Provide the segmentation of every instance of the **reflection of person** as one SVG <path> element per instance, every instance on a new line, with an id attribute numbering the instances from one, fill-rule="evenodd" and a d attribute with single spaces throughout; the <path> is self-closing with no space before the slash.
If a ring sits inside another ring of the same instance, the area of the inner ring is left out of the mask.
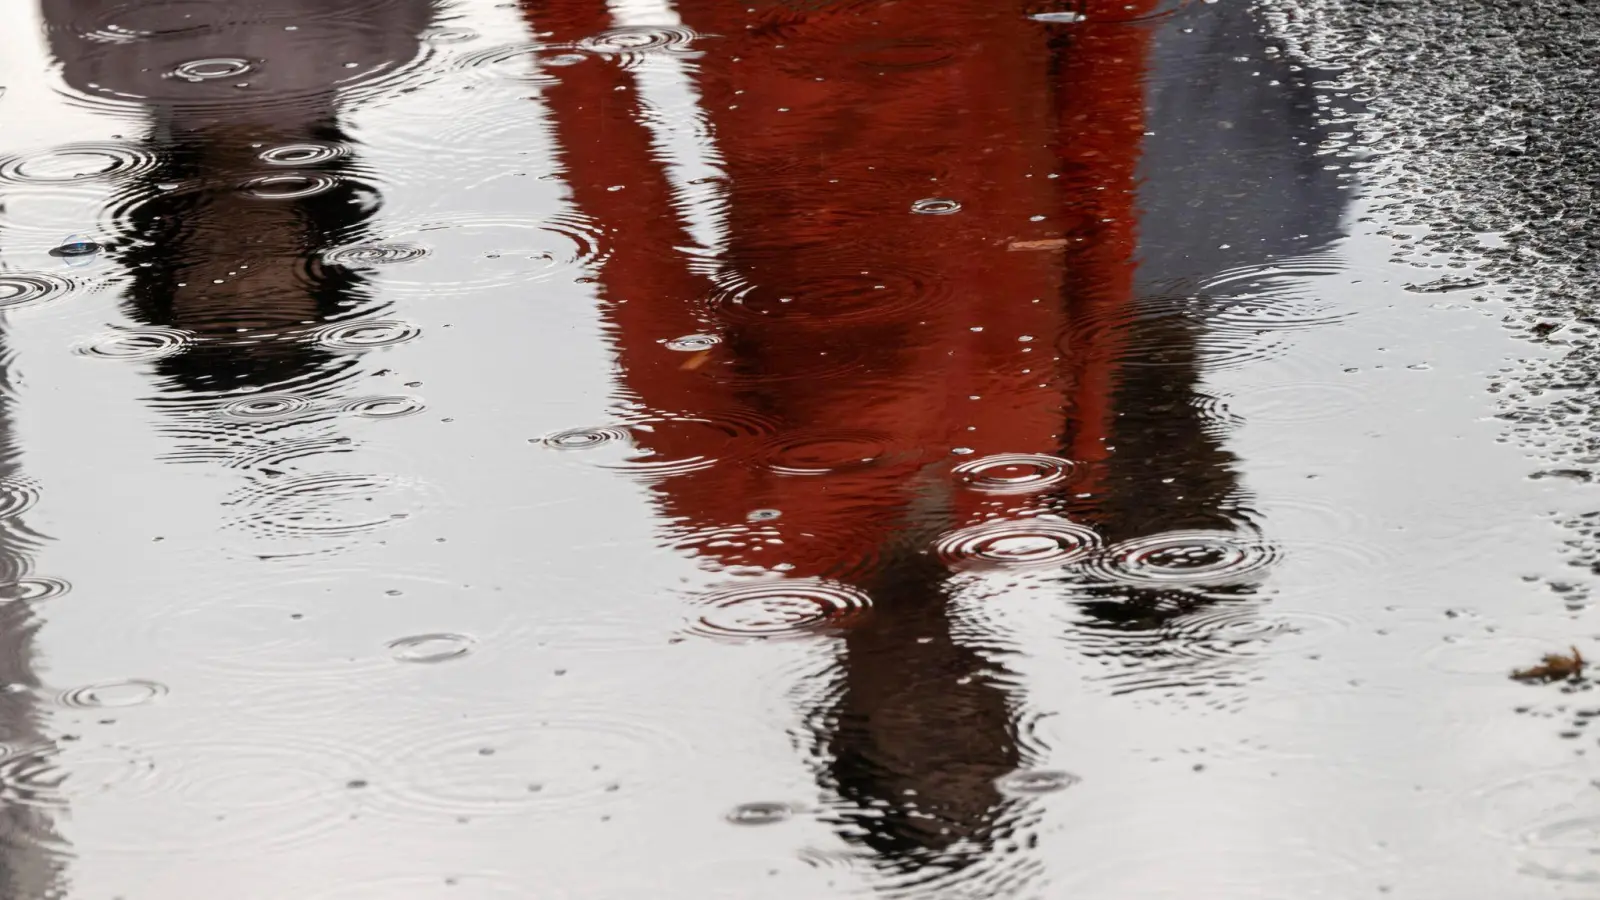
<path id="1" fill-rule="evenodd" d="M 726 249 L 713 263 L 672 250 L 693 244 L 673 213 L 689 201 L 666 180 L 665 151 L 641 123 L 632 92 L 647 80 L 595 59 L 560 69 L 561 82 L 547 89 L 576 204 L 616 238 L 599 275 L 628 400 L 656 415 L 635 437 L 654 459 L 722 459 L 661 477 L 655 491 L 673 539 L 720 566 L 844 580 L 871 594 L 875 609 L 843 632 L 841 696 L 813 717 L 828 764 L 822 779 L 841 797 L 840 830 L 873 849 L 887 869 L 961 868 L 984 857 L 1007 813 L 993 779 L 1027 763 L 994 664 L 954 635 L 944 568 L 927 550 L 934 534 L 991 517 L 1065 511 L 1114 541 L 1177 528 L 1227 527 L 1237 492 L 1231 461 L 1192 402 L 1201 364 L 1192 323 L 1139 318 L 1141 289 L 1255 260 L 1202 254 L 1196 244 L 1248 212 L 1230 198 L 1283 167 L 1306 169 L 1300 123 L 1270 132 L 1273 105 L 1296 80 L 1234 79 L 1188 88 L 1215 98 L 1233 90 L 1256 117 L 1205 156 L 1184 161 L 1181 182 L 1148 171 L 1147 132 L 1182 131 L 1193 112 L 1167 69 L 1215 49 L 1172 43 L 1150 24 L 1092 24 L 1154 7 L 1087 0 L 1073 5 L 1090 24 L 1063 27 L 1029 19 L 1035 4 L 989 2 L 792 4 L 759 8 L 682 0 L 676 14 L 702 38 L 687 92 L 701 96 L 707 139 L 726 176 L 721 194 L 702 203 L 726 221 Z M 1049 494 L 995 499 L 964 490 L 951 475 L 952 463 L 999 453 L 1056 454 L 1081 464 L 1069 484 Z M 580 41 L 619 23 L 585 0 L 524 0 L 531 25 L 553 43 Z M 1302 243 L 1265 252 L 1298 252 L 1329 240 L 1338 224 L 1338 197 L 1316 185 L 1262 196 L 1262 204 L 1305 205 Z M 1204 35 L 1254 31 L 1229 8 L 1184 15 Z M 689 357 L 670 350 L 672 339 L 711 331 L 721 341 Z M 1166 366 L 1127 365 L 1131 346 L 1161 345 Z M 1230 152 L 1265 151 L 1271 160 L 1233 167 Z M 781 512 L 758 529 L 745 522 L 755 508 Z M 1090 609 L 1138 607 L 1137 591 Z M 1232 179 L 1207 188 L 1213 164 Z M 1267 215 L 1262 233 L 1287 224 Z"/>
<path id="2" fill-rule="evenodd" d="M 668 249 L 690 243 L 672 215 L 675 195 L 635 109 L 615 99 L 634 84 L 628 72 L 595 59 L 561 69 L 562 82 L 547 89 L 576 204 L 616 237 L 600 275 L 627 391 L 660 417 L 638 441 L 659 458 L 726 456 L 740 460 L 670 475 L 656 489 L 665 518 L 715 564 L 843 580 L 872 595 L 874 610 L 843 633 L 839 698 L 813 717 L 841 832 L 871 849 L 884 869 L 915 880 L 982 862 L 1010 808 L 995 781 L 1029 762 L 1015 740 L 1011 706 L 994 661 L 956 636 L 946 595 L 946 569 L 925 547 L 938 533 L 1008 509 L 1047 509 L 1055 501 L 1038 497 L 999 505 L 953 483 L 951 464 L 998 453 L 1056 454 L 1079 403 L 1102 407 L 1094 371 L 1053 357 L 1069 279 L 1063 252 L 1013 252 L 1012 242 L 1080 237 L 1112 257 L 1107 268 L 1125 289 L 1130 247 L 1102 238 L 1104 214 L 1082 211 L 1091 186 L 1051 178 L 1062 167 L 1054 147 L 1064 110 L 1085 116 L 1049 89 L 1059 50 L 1020 4 L 971 1 L 928 7 L 889 3 L 749 14 L 727 4 L 682 3 L 684 23 L 706 35 L 696 81 L 723 166 L 727 249 L 714 276 Z M 526 6 L 534 28 L 556 42 L 575 41 L 611 27 L 597 3 L 539 0 Z M 1095 142 L 1111 161 L 1139 137 L 1136 106 Z M 719 431 L 677 426 L 681 419 L 760 423 L 729 453 Z M 663 342 L 709 329 L 722 341 L 690 360 Z M 777 509 L 781 517 L 761 523 L 764 541 L 725 539 L 751 530 L 746 515 L 757 507 Z M 1085 432 L 1079 443 L 1098 460 L 1105 441 Z M 1087 180 L 1130 176 L 1087 170 Z M 1096 300 L 1124 303 L 1126 290 Z"/>
<path id="3" fill-rule="evenodd" d="M 36 700 L 40 683 L 35 670 L 35 639 L 39 623 L 28 602 L 0 603 L 0 684 L 8 687 L 0 696 L 0 783 L 0 896 L 22 898 L 59 896 L 64 874 L 64 860 L 58 856 L 63 844 L 40 797 L 21 777 L 29 759 L 54 753 L 45 737 Z M 21 588 L 18 581 L 30 572 L 33 546 L 39 537 L 27 529 L 18 516 L 0 519 L 0 575 L 7 583 L 2 588 L 5 600 L 16 601 Z M 15 444 L 9 375 L 0 369 L 0 480 L 19 491 L 25 483 L 20 469 L 20 448 Z M 0 359 L 10 356 L 0 346 Z"/>
<path id="4" fill-rule="evenodd" d="M 1138 235 L 1129 312 L 1076 317 L 1067 332 L 1100 330 L 1108 319 L 1118 321 L 1121 342 L 1141 349 L 1139 358 L 1125 352 L 1104 394 L 1107 409 L 1116 411 L 1103 435 L 1117 451 L 1106 458 L 1095 496 L 1084 508 L 1108 543 L 1187 529 L 1230 531 L 1248 523 L 1248 498 L 1238 491 L 1232 455 L 1221 446 L 1218 423 L 1205 417 L 1196 393 L 1206 359 L 1201 343 L 1216 304 L 1204 282 L 1226 273 L 1237 273 L 1224 290 L 1232 294 L 1270 290 L 1269 264 L 1325 249 L 1340 236 L 1346 195 L 1337 176 L 1318 154 L 1329 127 L 1319 122 L 1308 71 L 1272 51 L 1245 3 L 1197 6 L 1151 32 L 1142 74 L 1145 118 L 1135 173 Z M 1199 593 L 1102 583 L 1089 589 L 1080 604 L 1097 629 L 1127 632 L 1161 630 L 1175 617 L 1226 594 L 1247 595 L 1249 590 L 1208 587 Z M 1127 662 L 1148 662 L 1153 645 L 1135 640 L 1128 645 Z"/>
<path id="5" fill-rule="evenodd" d="M 416 57 L 420 34 L 433 17 L 432 0 L 362 0 L 187 4 L 114 0 L 42 0 L 51 45 L 69 88 L 117 113 L 131 106 L 150 120 L 149 148 L 158 163 L 115 201 L 122 258 L 133 274 L 129 310 L 141 323 L 179 328 L 198 336 L 191 350 L 159 362 L 158 370 L 183 390 L 209 392 L 284 384 L 332 362 L 292 336 L 356 305 L 359 279 L 349 272 L 316 264 L 317 253 L 355 237 L 375 207 L 375 198 L 348 177 L 354 168 L 336 121 L 338 91 L 360 87 Z"/>
<path id="6" fill-rule="evenodd" d="M 1309 79 L 1292 61 L 1264 51 L 1270 43 L 1255 24 L 1248 4 L 1224 4 L 1191 10 L 1151 33 L 1144 80 L 1146 124 L 1137 159 L 1138 250 L 1133 289 L 1138 308 L 1124 331 L 1127 341 L 1153 353 L 1120 368 L 1109 398 L 1118 415 L 1108 434 L 1117 451 L 1108 467 L 1106 489 L 1096 515 L 1108 540 L 1120 540 L 1162 530 L 1228 528 L 1238 525 L 1232 458 L 1220 446 L 1211 424 L 1192 407 L 1205 356 L 1195 344 L 1209 311 L 1203 279 L 1324 249 L 1340 236 L 1345 197 L 1336 173 L 1325 169 L 1317 150 L 1328 129 L 1319 123 Z M 1201 311 L 1194 317 L 1173 315 L 1172 292 L 1193 300 Z M 1261 278 L 1229 284 L 1232 294 L 1263 287 Z"/>

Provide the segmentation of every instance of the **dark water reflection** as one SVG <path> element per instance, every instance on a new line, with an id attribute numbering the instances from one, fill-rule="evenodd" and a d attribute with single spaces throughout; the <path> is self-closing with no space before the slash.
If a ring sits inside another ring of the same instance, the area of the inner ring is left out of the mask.
<path id="1" fill-rule="evenodd" d="M 1183 655 L 1169 622 L 1213 602 L 1246 604 L 1253 557 L 1270 556 L 1197 385 L 1210 322 L 1237 294 L 1265 290 L 1272 263 L 1336 239 L 1345 195 L 1314 155 L 1320 136 L 1306 82 L 1283 65 L 1247 72 L 1230 57 L 1263 46 L 1241 4 L 1198 19 L 1207 33 L 1158 40 L 1145 25 L 1058 26 L 1037 21 L 1032 3 L 867 4 L 750 10 L 682 2 L 683 26 L 706 36 L 692 72 L 721 172 L 709 201 L 725 229 L 715 256 L 694 248 L 664 157 L 648 126 L 649 79 L 637 69 L 577 64 L 546 90 L 576 205 L 614 238 L 598 275 L 635 440 L 672 540 L 709 564 L 745 575 L 777 573 L 741 595 L 744 636 L 839 618 L 839 696 L 809 714 L 822 783 L 837 796 L 830 817 L 904 887 L 995 892 L 1016 872 L 960 877 L 1022 836 L 1002 779 L 1037 762 L 1021 743 L 1001 647 L 960 631 L 950 604 L 952 574 L 974 565 L 1059 568 L 1093 552 L 1113 556 L 1106 565 L 1068 575 L 1059 592 L 1082 603 L 1093 649 L 1142 659 Z M 580 43 L 609 24 L 592 3 L 525 4 L 532 28 L 554 43 Z M 870 598 L 870 612 L 790 609 L 808 598 L 791 580 L 832 579 Z M 1253 335 L 1226 335 L 1219 352 L 1248 351 Z M 1126 8 L 1093 2 L 1078 11 L 1091 21 Z M 1185 687 L 1182 671 L 1156 683 Z"/>
<path id="2" fill-rule="evenodd" d="M 192 564 L 256 581 L 208 585 L 220 600 L 185 612 L 223 634 L 200 654 L 241 670 L 304 637 L 283 637 L 288 621 L 362 607 L 353 596 L 439 593 L 417 633 L 367 643 L 439 673 L 491 654 L 497 638 L 452 622 L 478 585 L 578 598 L 603 574 L 534 501 L 465 508 L 470 550 L 446 549 L 448 525 L 420 536 L 422 476 L 370 468 L 370 421 L 414 417 L 428 408 L 381 350 L 450 340 L 450 307 L 516 295 L 517 310 L 562 304 L 563 277 L 595 300 L 594 341 L 609 355 L 609 419 L 513 439 L 536 463 L 496 457 L 527 397 L 561 397 L 566 376 L 532 361 L 506 401 L 489 384 L 439 417 L 479 422 L 463 444 L 417 430 L 410 466 L 483 475 L 509 497 L 549 458 L 576 456 L 648 496 L 652 549 L 696 573 L 651 577 L 650 604 L 681 604 L 684 628 L 636 640 L 707 664 L 717 653 L 814 647 L 826 656 L 790 689 L 793 754 L 809 765 L 819 804 L 765 797 L 734 821 L 783 821 L 791 810 L 822 824 L 872 890 L 919 897 L 1060 896 L 1039 853 L 1049 800 L 1092 784 L 1061 762 L 1032 711 L 1031 644 L 990 621 L 984 607 L 1023 594 L 1062 610 L 1049 654 L 1082 661 L 1093 689 L 1131 702 L 1231 709 L 1254 681 L 1255 650 L 1286 630 L 1264 616 L 1285 549 L 1245 478 L 1234 417 L 1207 378 L 1260 362 L 1292 363 L 1293 339 L 1351 314 L 1304 285 L 1339 272 L 1352 170 L 1331 151 L 1356 104 L 1330 111 L 1324 72 L 1289 57 L 1244 3 L 993 0 L 734 3 L 550 0 L 459 10 L 424 0 L 252 0 L 245 2 L 41 0 L 60 105 L 114 122 L 125 134 L 0 163 L 0 192 L 103 187 L 93 240 L 127 324 L 82 340 L 81 353 L 135 363 L 165 459 L 217 479 L 221 526 Z M 483 708 L 390 685 L 362 694 L 368 659 L 333 642 L 286 665 L 359 718 L 415 698 L 449 737 L 382 743 L 311 796 L 341 805 L 317 824 L 375 847 L 499 846 L 367 825 L 375 809 L 414 801 L 435 830 L 520 811 L 546 789 L 533 770 L 584 761 L 534 754 L 522 769 L 426 787 L 470 758 L 508 757 L 488 737 L 539 735 L 571 697 L 548 685 L 559 609 L 495 607 L 503 633 L 540 635 Z M 15 510 L 0 510 L 0 562 L 13 595 L 0 609 L 0 752 L 43 752 L 28 581 L 38 544 Z M 19 777 L 2 773 L 5 897 L 73 896 L 51 814 L 71 815 L 70 792 L 36 804 Z M 420 174 L 383 168 L 397 160 L 460 174 L 470 188 L 397 213 L 390 198 Z M 514 207 L 517 181 L 557 180 L 566 194 L 560 212 L 457 213 L 490 193 Z M 426 89 L 442 92 L 428 122 L 357 126 Z M 25 485 L 5 392 L 0 413 L 0 484 Z M 480 330 L 442 369 L 479 370 L 496 336 Z M 323 746 L 310 721 L 268 728 L 287 746 Z M 550 158 L 530 160 L 513 134 L 523 124 L 548 139 Z M 404 526 L 405 548 L 361 569 Z M 501 29 L 492 48 L 458 18 Z M 414 758 L 385 782 L 367 770 Z M 381 878 L 347 896 L 389 896 Z M 333 599 L 303 604 L 322 577 Z M 33 233 L 12 215 L 8 241 Z"/>
<path id="3" fill-rule="evenodd" d="M 34 605 L 46 603 L 66 589 L 64 581 L 39 577 L 34 571 L 33 554 L 47 538 L 28 525 L 28 511 L 37 500 L 37 486 L 22 469 L 13 409 L 14 389 L 7 369 L 14 356 L 5 341 L 0 344 L 0 433 L 0 567 L 5 581 L 0 590 L 0 772 L 0 799 L 5 809 L 0 815 L 0 891 L 11 897 L 55 897 L 65 865 L 65 846 L 55 822 L 59 809 L 57 789 L 63 776 L 58 760 L 61 746 L 47 735 L 48 712 L 38 703 L 41 680 L 37 671 L 35 641 L 41 618 Z"/>

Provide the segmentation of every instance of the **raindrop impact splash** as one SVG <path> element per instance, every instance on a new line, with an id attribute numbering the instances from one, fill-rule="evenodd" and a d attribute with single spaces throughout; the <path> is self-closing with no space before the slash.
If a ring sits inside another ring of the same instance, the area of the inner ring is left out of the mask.
<path id="1" fill-rule="evenodd" d="M 339 178 L 319 173 L 287 173 L 279 175 L 262 176 L 247 180 L 240 185 L 240 191 L 247 196 L 257 199 L 273 201 L 294 200 L 321 194 L 338 186 Z"/>
<path id="2" fill-rule="evenodd" d="M 696 634 L 719 639 L 748 640 L 801 637 L 825 632 L 842 626 L 870 609 L 870 598 L 861 591 L 844 584 L 822 580 L 796 579 L 734 586 L 712 592 L 699 598 L 700 614 L 691 622 L 690 631 Z"/>
<path id="3" fill-rule="evenodd" d="M 89 709 L 131 707 L 151 703 L 166 695 L 168 690 L 164 685 L 152 681 L 136 679 L 97 683 L 67 690 L 59 694 L 59 700 L 64 706 Z"/>
<path id="4" fill-rule="evenodd" d="M 259 157 L 262 161 L 272 165 L 290 167 L 320 165 L 348 156 L 351 149 L 345 144 L 333 142 L 300 142 L 273 147 L 260 152 Z"/>
<path id="5" fill-rule="evenodd" d="M 732 824 L 747 826 L 757 826 L 777 824 L 785 821 L 792 817 L 795 811 L 792 805 L 782 802 L 758 801 L 738 805 L 728 812 L 725 817 Z"/>
<path id="6" fill-rule="evenodd" d="M 380 266 L 411 261 L 427 256 L 429 252 L 427 248 L 416 244 L 400 243 L 378 243 L 353 245 L 329 251 L 322 256 L 325 264 L 357 268 Z"/>
<path id="7" fill-rule="evenodd" d="M 63 145 L 33 154 L 0 158 L 0 184 L 39 185 L 60 185 L 125 179 L 142 174 L 154 168 L 158 159 L 149 151 L 131 144 L 111 142 L 87 142 Z"/>
<path id="8" fill-rule="evenodd" d="M 229 402 L 217 412 L 221 417 L 248 421 L 268 421 L 292 418 L 311 409 L 311 401 L 299 396 L 284 394 L 256 395 Z"/>
<path id="9" fill-rule="evenodd" d="M 390 642 L 387 646 L 394 658 L 399 662 L 429 664 L 438 663 L 459 658 L 469 653 L 475 641 L 469 636 L 452 633 L 432 633 L 404 637 Z"/>
<path id="10" fill-rule="evenodd" d="M 962 205 L 957 200 L 946 198 L 926 198 L 915 201 L 911 207 L 911 211 L 916 214 L 927 215 L 948 215 L 956 213 L 962 209 Z"/>
<path id="11" fill-rule="evenodd" d="M 0 273 L 0 311 L 40 305 L 64 296 L 73 290 L 73 282 L 63 277 L 38 273 Z"/>
<path id="12" fill-rule="evenodd" d="M 339 406 L 339 411 L 370 419 L 387 419 L 400 418 L 415 415 L 427 409 L 425 403 L 418 398 L 406 396 L 379 396 L 352 399 Z"/>
<path id="13" fill-rule="evenodd" d="M 1099 534 L 1087 526 L 1057 518 L 1040 517 L 1034 518 L 992 521 L 946 533 L 935 542 L 935 552 L 948 567 L 959 569 L 1007 568 L 1016 569 L 1059 567 L 1079 562 L 1091 556 L 1100 546 Z"/>
<path id="14" fill-rule="evenodd" d="M 997 780 L 996 785 L 1001 792 L 1013 796 L 1034 796 L 1062 791 L 1080 783 L 1081 779 L 1073 774 L 1057 770 L 1023 770 L 1006 775 Z"/>
<path id="15" fill-rule="evenodd" d="M 1280 559 L 1278 549 L 1257 535 L 1247 532 L 1193 530 L 1169 532 L 1132 539 L 1108 548 L 1087 566 L 1091 576 L 1106 581 L 1149 587 L 1220 586 L 1251 583 L 1261 577 Z"/>
<path id="16" fill-rule="evenodd" d="M 969 461 L 955 467 L 952 472 L 962 483 L 975 490 L 996 494 L 1023 494 L 1041 490 L 1063 483 L 1073 471 L 1073 462 L 1044 454 L 998 454 Z"/>
<path id="17" fill-rule="evenodd" d="M 76 348 L 80 355 L 99 358 L 122 360 L 155 360 L 181 353 L 193 343 L 194 337 L 188 332 L 177 329 L 154 326 L 147 327 L 122 329 L 99 337 Z"/>
<path id="18" fill-rule="evenodd" d="M 173 68 L 170 73 L 173 78 L 190 82 L 203 82 L 238 77 L 255 70 L 255 64 L 248 60 L 240 58 L 208 58 L 184 62 Z"/>
<path id="19" fill-rule="evenodd" d="M 693 334 L 666 341 L 664 345 L 667 349 L 684 352 L 695 352 L 708 349 L 721 343 L 721 339 L 715 335 L 701 334 Z"/>
<path id="20" fill-rule="evenodd" d="M 582 427 L 565 430 L 548 435 L 536 441 L 545 446 L 560 450 L 586 450 L 609 444 L 630 442 L 631 436 L 625 429 L 613 427 Z"/>
<path id="21" fill-rule="evenodd" d="M 342 323 L 324 327 L 313 333 L 314 342 L 329 349 L 345 351 L 357 351 L 392 346 L 413 340 L 420 335 L 421 329 L 414 324 L 391 320 L 374 320 Z"/>
<path id="22" fill-rule="evenodd" d="M 576 44 L 579 50 L 614 59 L 623 66 L 630 67 L 638 64 L 651 55 L 667 53 L 679 53 L 689 50 L 692 42 L 698 35 L 688 27 L 668 25 L 648 25 L 644 26 L 627 26 L 604 31 L 583 39 Z"/>
<path id="23" fill-rule="evenodd" d="M 48 576 L 27 576 L 18 579 L 13 583 L 0 589 L 0 598 L 7 602 L 16 602 L 35 603 L 53 599 L 66 594 L 72 589 L 70 583 L 64 579 Z"/>

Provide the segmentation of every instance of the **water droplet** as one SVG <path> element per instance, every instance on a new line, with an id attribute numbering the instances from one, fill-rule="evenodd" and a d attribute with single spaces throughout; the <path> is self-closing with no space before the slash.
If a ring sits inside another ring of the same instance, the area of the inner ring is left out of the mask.
<path id="1" fill-rule="evenodd" d="M 615 442 L 629 442 L 630 434 L 624 429 L 612 427 L 585 427 L 565 430 L 548 435 L 538 441 L 546 446 L 562 450 L 584 450 Z"/>
<path id="2" fill-rule="evenodd" d="M 1017 796 L 1030 796 L 1056 792 L 1072 787 L 1082 780 L 1077 776 L 1060 770 L 1021 770 L 1004 776 L 997 780 L 996 785 L 1002 793 Z"/>
<path id="3" fill-rule="evenodd" d="M 77 352 L 81 355 L 102 358 L 124 360 L 154 360 L 174 355 L 188 348 L 194 339 L 191 333 L 177 329 L 155 326 L 122 329 L 100 336 L 78 347 Z"/>
<path id="4" fill-rule="evenodd" d="M 759 801 L 741 804 L 735 807 L 726 814 L 726 819 L 733 824 L 754 826 L 776 824 L 787 820 L 792 817 L 795 811 L 791 804 L 769 801 Z"/>
<path id="5" fill-rule="evenodd" d="M 709 637 L 736 639 L 752 639 L 798 637 L 817 633 L 842 624 L 871 608 L 870 597 L 849 585 L 817 579 L 785 579 L 729 587 L 714 591 L 699 598 L 701 613 L 691 626 L 691 631 Z"/>
<path id="6" fill-rule="evenodd" d="M 437 663 L 461 657 L 469 653 L 475 641 L 469 636 L 451 633 L 433 633 L 404 637 L 390 642 L 387 646 L 398 661 L 413 663 Z"/>
<path id="7" fill-rule="evenodd" d="M 200 82 L 233 78 L 254 70 L 255 66 L 251 61 L 239 58 L 218 57 L 194 60 L 181 63 L 171 70 L 170 75 L 175 78 L 191 82 Z"/>
<path id="8" fill-rule="evenodd" d="M 321 173 L 285 173 L 287 174 L 263 176 L 249 179 L 240 185 L 241 192 L 250 197 L 266 200 L 292 200 L 316 195 L 330 190 L 339 184 L 339 178 Z"/>
<path id="9" fill-rule="evenodd" d="M 45 303 L 68 294 L 74 287 L 73 282 L 57 276 L 34 273 L 0 273 L 0 311 Z"/>
<path id="10" fill-rule="evenodd" d="M 57 598 L 71 591 L 71 584 L 64 579 L 50 576 L 27 576 L 19 578 L 10 585 L 0 586 L 0 598 L 10 601 L 34 603 Z"/>
<path id="11" fill-rule="evenodd" d="M 64 184 L 126 178 L 144 173 L 155 166 L 157 158 L 149 151 L 135 145 L 112 142 L 85 142 L 64 145 L 31 154 L 0 158 L 0 183 L 33 184 Z"/>
<path id="12" fill-rule="evenodd" d="M 693 334 L 666 341 L 664 346 L 670 350 L 688 352 L 694 352 L 707 349 L 721 343 L 721 339 L 715 335 L 703 334 Z"/>
<path id="13" fill-rule="evenodd" d="M 1029 18 L 1035 21 L 1052 24 L 1073 24 L 1085 21 L 1087 17 L 1081 13 L 1070 11 L 1060 11 L 1058 12 L 1047 12 L 1030 15 Z"/>
<path id="14" fill-rule="evenodd" d="M 60 245 L 48 251 L 49 255 L 64 260 L 68 265 L 81 266 L 92 262 L 104 250 L 103 246 L 99 243 L 77 235 L 73 235 L 64 240 Z"/>
<path id="15" fill-rule="evenodd" d="M 770 521 L 780 518 L 782 514 L 780 510 L 774 509 L 756 509 L 747 514 L 747 521 L 754 522 Z"/>
<path id="16" fill-rule="evenodd" d="M 644 26 L 627 26 L 604 31 L 583 39 L 577 43 L 577 48 L 587 52 L 613 58 L 626 67 L 636 65 L 649 55 L 663 53 L 680 52 L 688 49 L 692 41 L 698 37 L 697 33 L 687 27 L 670 25 L 648 25 Z"/>
<path id="17" fill-rule="evenodd" d="M 372 419 L 386 419 L 410 416 L 425 411 L 426 405 L 418 398 L 399 395 L 358 398 L 349 400 L 340 407 L 341 411 Z"/>
<path id="18" fill-rule="evenodd" d="M 980 491 L 997 494 L 1016 494 L 1036 491 L 1065 482 L 1075 465 L 1067 460 L 1043 454 L 998 454 L 975 459 L 958 465 L 951 471 L 966 485 Z"/>
<path id="19" fill-rule="evenodd" d="M 911 210 L 915 214 L 932 215 L 949 215 L 960 211 L 962 207 L 957 200 L 946 198 L 926 198 L 915 201 L 912 205 Z"/>
<path id="20" fill-rule="evenodd" d="M 223 417 L 247 420 L 275 420 L 293 417 L 311 408 L 311 401 L 299 396 L 284 394 L 264 394 L 245 397 L 225 404 L 217 413 Z"/>
<path id="21" fill-rule="evenodd" d="M 935 541 L 935 551 L 946 564 L 955 568 L 989 567 L 1022 568 L 1058 567 L 1088 558 L 1100 545 L 1100 537 L 1092 528 L 1059 518 L 1040 517 L 991 521 L 949 532 Z"/>
<path id="22" fill-rule="evenodd" d="M 348 156 L 351 151 L 348 145 L 335 142 L 312 142 L 308 141 L 280 145 L 263 150 L 259 155 L 260 159 L 268 164 L 282 166 L 307 166 L 323 164 Z"/>
<path id="23" fill-rule="evenodd" d="M 135 679 L 103 682 L 70 689 L 61 693 L 58 698 L 63 705 L 78 708 L 117 708 L 141 705 L 155 701 L 169 692 L 165 685 L 152 681 Z"/>
<path id="24" fill-rule="evenodd" d="M 395 345 L 409 341 L 419 336 L 422 330 L 411 323 L 393 320 L 368 320 L 335 324 L 321 328 L 313 333 L 312 339 L 322 346 L 338 350 L 362 350 Z"/>
<path id="25" fill-rule="evenodd" d="M 1131 539 L 1108 548 L 1091 561 L 1087 568 L 1092 576 L 1110 581 L 1155 587 L 1191 586 L 1211 586 L 1248 583 L 1258 578 L 1278 561 L 1279 550 L 1256 534 L 1245 532 L 1191 530 L 1168 532 Z"/>
<path id="26" fill-rule="evenodd" d="M 353 245 L 328 251 L 323 256 L 324 263 L 356 268 L 385 265 L 406 262 L 428 256 L 429 250 L 419 245 L 404 243 L 378 243 Z"/>

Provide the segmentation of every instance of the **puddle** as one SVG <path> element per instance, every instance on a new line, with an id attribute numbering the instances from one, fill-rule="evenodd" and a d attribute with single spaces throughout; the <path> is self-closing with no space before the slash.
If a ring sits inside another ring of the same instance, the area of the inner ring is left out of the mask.
<path id="1" fill-rule="evenodd" d="M 0 56 L 0 793 L 11 811 L 0 857 L 3 897 L 436 897 L 1004 897 L 1565 896 L 1600 877 L 1590 723 L 1600 716 L 1587 675 L 1531 685 L 1507 677 L 1571 646 L 1600 659 L 1593 448 L 1595 315 L 1588 71 L 1526 52 L 1590 41 L 1566 0 L 1507 7 L 1261 0 L 846 2 L 279 0 L 43 1 L 0 10 L 9 52 Z"/>

